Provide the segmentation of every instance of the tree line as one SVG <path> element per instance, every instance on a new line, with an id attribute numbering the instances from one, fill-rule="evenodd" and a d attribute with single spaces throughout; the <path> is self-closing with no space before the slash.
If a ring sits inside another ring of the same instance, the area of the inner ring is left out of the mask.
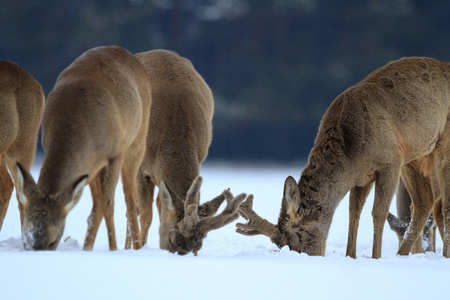
<path id="1" fill-rule="evenodd" d="M 337 95 L 375 69 L 403 56 L 427 56 L 450 61 L 450 17 L 450 2 L 418 0 L 363 0 L 359 1 L 281 0 L 52 0 L 44 1 L 22 0 L 3 0 L 0 5 L 0 59 L 14 61 L 31 73 L 42 85 L 46 94 L 50 92 L 59 73 L 84 51 L 96 46 L 113 44 L 121 46 L 133 53 L 161 48 L 174 50 L 190 59 L 212 89 L 215 97 L 214 135 L 209 154 L 209 159 L 276 161 L 305 160 L 313 145 L 320 119 L 331 102 Z"/>

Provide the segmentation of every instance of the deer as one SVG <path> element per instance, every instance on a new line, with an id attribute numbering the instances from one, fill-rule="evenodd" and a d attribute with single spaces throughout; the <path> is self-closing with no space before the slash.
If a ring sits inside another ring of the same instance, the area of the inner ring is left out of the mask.
<path id="1" fill-rule="evenodd" d="M 136 58 L 126 50 L 117 46 L 102 46 L 86 51 L 65 69 L 58 77 L 53 89 L 48 96 L 42 118 L 42 146 L 46 155 L 42 165 L 37 183 L 22 165 L 18 163 L 18 196 L 24 208 L 24 221 L 22 229 L 22 241 L 26 250 L 55 250 L 63 234 L 67 215 L 79 201 L 84 187 L 89 184 L 93 202 L 92 210 L 88 219 L 88 225 L 83 250 L 92 250 L 101 220 L 105 219 L 110 251 L 116 250 L 117 246 L 114 221 L 114 207 L 115 187 L 121 174 L 127 212 L 127 224 L 132 236 L 133 249 L 140 249 L 136 182 L 138 169 L 145 153 L 145 140 L 147 134 L 151 103 L 151 87 L 146 71 Z"/>
<path id="2" fill-rule="evenodd" d="M 344 196 L 350 191 L 349 202 L 349 230 L 346 255 L 355 258 L 357 233 L 362 208 L 371 189 L 375 185 L 375 196 L 372 211 L 374 231 L 372 253 L 373 258 L 381 258 L 382 233 L 389 211 L 389 207 L 401 176 L 411 197 L 414 208 L 411 220 L 397 253 L 401 255 L 408 255 L 420 234 L 430 214 L 434 204 L 433 188 L 429 174 L 434 170 L 442 195 L 444 221 L 443 255 L 449 258 L 450 228 L 450 186 L 446 179 L 450 176 L 450 161 L 448 157 L 450 133 L 449 115 L 450 99 L 450 63 L 426 57 L 407 57 L 389 63 L 371 73 L 361 81 L 343 92 L 331 104 L 322 118 L 316 139 L 298 183 L 291 177 L 286 178 L 278 224 L 274 225 L 256 214 L 252 207 L 252 196 L 240 205 L 239 213 L 249 222 L 236 224 L 238 233 L 246 235 L 262 234 L 268 236 L 278 247 L 289 246 L 291 250 L 317 256 L 324 256 L 327 238 L 334 212 Z"/>
<path id="3" fill-rule="evenodd" d="M 37 145 L 38 133 L 41 120 L 45 97 L 41 85 L 28 73 L 16 63 L 9 61 L 0 61 L 0 170 L 0 230 L 1 230 L 8 208 L 15 184 L 17 184 L 16 167 L 19 162 L 28 172 L 34 160 Z M 21 224 L 23 224 L 23 207 L 19 200 L 18 202 Z"/>
<path id="4" fill-rule="evenodd" d="M 396 234 L 399 240 L 399 248 L 400 246 L 407 228 L 411 220 L 411 198 L 401 178 L 396 193 L 396 198 L 397 216 L 390 213 L 388 215 L 387 220 L 390 227 Z M 412 250 L 413 253 L 436 252 L 436 222 L 432 214 L 431 214 L 424 226 L 422 234 L 422 239 L 418 238 L 416 244 Z M 435 206 L 437 210 L 433 209 L 433 213 L 438 213 L 439 211 L 437 204 L 441 202 L 438 195 L 438 200 L 435 200 Z M 436 198 L 436 189 L 433 190 Z"/>
<path id="5" fill-rule="evenodd" d="M 210 88 L 189 60 L 172 51 L 159 49 L 135 54 L 136 58 L 141 62 L 147 71 L 152 85 L 152 104 L 145 156 L 138 172 L 138 188 L 140 192 L 139 211 L 141 229 L 140 240 L 144 246 L 147 242 L 148 233 L 153 217 L 153 201 L 155 185 L 159 188 L 156 201 L 160 223 L 159 233 L 160 239 L 160 248 L 181 255 L 192 253 L 197 255 L 208 232 L 230 223 L 239 217 L 237 210 L 240 203 L 245 199 L 246 195 L 242 193 L 235 198 L 228 189 L 212 200 L 200 205 L 200 189 L 203 179 L 199 174 L 202 162 L 206 159 L 212 136 L 212 121 L 214 109 L 214 100 Z M 220 215 L 213 216 L 226 198 L 227 205 Z M 129 247 L 129 238 L 127 237 L 125 248 Z"/>

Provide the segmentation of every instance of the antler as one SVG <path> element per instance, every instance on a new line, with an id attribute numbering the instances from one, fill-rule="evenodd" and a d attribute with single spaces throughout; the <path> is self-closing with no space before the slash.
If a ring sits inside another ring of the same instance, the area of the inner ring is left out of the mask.
<path id="1" fill-rule="evenodd" d="M 206 236 L 209 231 L 225 226 L 239 217 L 238 209 L 240 204 L 244 201 L 246 194 L 241 194 L 236 197 L 233 196 L 229 190 L 225 190 L 222 194 L 210 201 L 199 206 L 200 190 L 202 183 L 202 179 L 199 175 L 193 182 L 187 193 L 186 198 L 184 202 L 174 194 L 162 180 L 160 187 L 161 203 L 164 204 L 161 211 L 165 213 L 161 220 L 160 234 L 160 247 L 164 249 L 181 254 L 185 254 L 191 251 L 196 255 L 202 245 L 202 241 Z M 213 216 L 225 199 L 227 200 L 227 205 L 223 211 L 217 216 Z M 182 216 L 176 223 L 167 222 L 167 219 L 176 216 Z M 161 232 L 161 228 L 164 228 L 163 235 Z"/>
<path id="2" fill-rule="evenodd" d="M 198 223 L 199 218 L 198 213 L 199 200 L 200 188 L 202 184 L 202 177 L 196 177 L 188 191 L 186 196 L 185 207 L 185 215 L 182 221 L 181 220 L 180 232 L 186 239 L 192 236 L 195 229 Z"/>
<path id="3" fill-rule="evenodd" d="M 234 197 L 229 190 L 225 190 L 222 194 L 227 201 L 227 205 L 223 211 L 219 215 L 212 217 L 206 217 L 200 220 L 197 226 L 197 233 L 205 236 L 209 231 L 217 229 L 226 225 L 234 221 L 239 217 L 238 210 L 240 204 L 245 200 L 246 194 L 244 193 L 237 195 L 239 196 Z"/>
<path id="4" fill-rule="evenodd" d="M 389 213 L 387 219 L 388 223 L 390 227 L 398 236 L 398 237 L 403 238 L 404 235 L 409 224 L 399 219 L 395 216 L 393 214 Z"/>
<path id="5" fill-rule="evenodd" d="M 225 197 L 223 193 L 221 194 L 215 198 L 203 204 L 198 207 L 198 216 L 201 218 L 208 217 L 214 215 L 218 210 L 221 205 L 225 199 Z"/>
<path id="6" fill-rule="evenodd" d="M 236 232 L 245 235 L 249 236 L 258 235 L 262 234 L 270 238 L 272 242 L 276 244 L 280 249 L 287 244 L 287 239 L 281 232 L 277 226 L 262 218 L 253 210 L 253 195 L 249 195 L 248 199 L 240 205 L 239 210 L 239 214 L 245 219 L 249 222 L 245 224 L 241 223 L 237 223 L 236 226 L 237 227 Z"/>

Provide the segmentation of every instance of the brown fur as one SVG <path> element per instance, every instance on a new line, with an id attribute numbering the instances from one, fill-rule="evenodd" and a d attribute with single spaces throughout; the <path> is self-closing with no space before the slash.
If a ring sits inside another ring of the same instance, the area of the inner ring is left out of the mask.
<path id="1" fill-rule="evenodd" d="M 140 210 L 141 236 L 142 244 L 146 243 L 149 229 L 152 221 L 152 213 L 153 196 L 155 185 L 160 188 L 160 192 L 156 200 L 160 218 L 160 248 L 183 254 L 200 249 L 201 245 L 193 242 L 194 236 L 201 241 L 202 237 L 198 234 L 198 228 L 188 236 L 180 236 L 179 231 L 184 231 L 180 222 L 185 216 L 188 189 L 194 188 L 194 180 L 199 174 L 201 164 L 206 158 L 211 141 L 214 106 L 213 96 L 211 90 L 189 60 L 180 56 L 175 52 L 164 50 L 153 50 L 136 55 L 148 72 L 152 85 L 152 95 L 153 101 L 147 140 L 147 148 L 144 160 L 139 172 L 139 189 L 141 193 Z M 205 217 L 215 213 L 225 198 L 224 195 L 200 207 L 196 204 L 195 216 Z M 163 181 L 170 192 L 161 190 L 161 185 Z M 170 241 L 170 234 L 178 235 Z M 232 215 L 237 218 L 236 210 Z M 205 210 L 210 211 L 205 214 Z"/>
<path id="2" fill-rule="evenodd" d="M 44 102 L 44 95 L 40 84 L 28 73 L 15 63 L 7 61 L 0 61 L 0 173 L 0 230 L 1 230 L 15 183 L 17 182 L 16 173 L 16 164 L 21 163 L 25 169 L 29 170 L 33 161 L 36 148 L 38 132 L 41 119 Z M 19 201 L 20 219 L 22 225 L 23 222 L 23 207 Z"/>
<path id="3" fill-rule="evenodd" d="M 298 183 L 301 203 L 298 213 L 300 217 L 310 214 L 310 210 L 317 210 L 319 217 L 299 227 L 294 233 L 298 235 L 297 242 L 288 246 L 300 252 L 305 252 L 311 255 L 324 255 L 326 240 L 334 212 L 343 197 L 350 189 L 350 219 L 347 255 L 356 257 L 356 238 L 360 214 L 366 198 L 374 182 L 375 185 L 375 198 L 372 213 L 374 225 L 374 240 L 372 256 L 378 259 L 381 255 L 381 246 L 382 234 L 391 201 L 396 189 L 401 173 L 414 205 L 412 220 L 398 253 L 404 255 L 409 253 L 422 230 L 433 207 L 434 199 L 430 178 L 424 175 L 433 168 L 429 167 L 433 159 L 422 159 L 426 156 L 433 157 L 443 195 L 450 195 L 450 185 L 444 181 L 450 176 L 450 160 L 445 153 L 449 151 L 450 126 L 447 121 L 450 102 L 450 64 L 429 58 L 411 57 L 392 62 L 370 74 L 355 86 L 349 88 L 335 99 L 323 117 L 315 143 L 306 166 Z M 448 249 L 450 238 L 449 234 L 444 240 L 444 255 L 449 256 Z M 444 212 L 448 211 L 450 215 L 450 201 L 444 201 Z M 444 227 L 450 229 L 450 216 Z M 239 230 L 249 230 L 244 224 Z M 311 206 L 308 202 L 314 200 Z"/>
<path id="4" fill-rule="evenodd" d="M 131 230 L 134 249 L 140 248 L 136 202 L 136 175 L 145 152 L 145 138 L 147 134 L 151 102 L 151 90 L 147 73 L 135 57 L 122 48 L 114 46 L 106 46 L 92 49 L 84 53 L 60 74 L 45 106 L 42 125 L 42 144 L 46 155 L 37 184 L 23 168 L 18 173 L 22 180 L 18 190 L 21 201 L 24 205 L 23 241 L 26 249 L 56 249 L 64 230 L 66 216 L 79 200 L 83 187 L 89 183 L 93 200 L 93 207 L 88 222 L 88 229 L 83 249 L 91 251 L 101 221 L 104 217 L 108 232 L 110 250 L 117 249 L 113 215 L 114 209 L 114 191 L 121 172 L 127 208 L 128 226 Z"/>
<path id="5" fill-rule="evenodd" d="M 423 175 L 424 176 L 428 176 L 431 172 L 433 169 L 435 164 L 434 159 L 434 153 L 431 153 L 431 154 L 424 157 L 418 159 L 419 167 L 420 171 Z"/>
<path id="6" fill-rule="evenodd" d="M 390 228 L 396 233 L 399 240 L 399 248 L 403 240 L 404 235 L 411 220 L 411 211 L 413 208 L 411 205 L 411 198 L 402 180 L 400 181 L 396 194 L 397 217 L 390 213 L 387 218 Z M 422 234 L 422 239 L 418 238 L 415 246 L 412 251 L 415 253 L 419 253 L 429 251 L 436 252 L 436 223 L 433 216 L 431 214 L 424 227 Z M 439 196 L 437 196 L 439 202 Z"/>

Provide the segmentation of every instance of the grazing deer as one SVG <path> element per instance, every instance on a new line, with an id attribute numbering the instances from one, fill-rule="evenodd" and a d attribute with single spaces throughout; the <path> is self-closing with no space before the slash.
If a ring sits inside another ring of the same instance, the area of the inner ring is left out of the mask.
<path id="1" fill-rule="evenodd" d="M 297 185 L 291 177 L 286 180 L 279 222 L 276 226 L 259 217 L 252 211 L 251 202 L 242 203 L 240 213 L 250 221 L 246 224 L 237 224 L 238 232 L 245 234 L 266 234 L 279 246 L 288 245 L 293 250 L 311 255 L 324 255 L 327 236 L 335 210 L 346 193 L 350 190 L 349 234 L 347 248 L 347 256 L 356 257 L 356 239 L 361 211 L 371 187 L 375 182 L 375 198 L 372 212 L 374 227 L 374 233 L 372 257 L 378 259 L 381 255 L 382 234 L 391 201 L 397 187 L 400 173 L 411 196 L 414 207 L 412 219 L 397 254 L 407 255 L 421 232 L 431 212 L 434 202 L 432 187 L 428 174 L 435 169 L 443 195 L 444 228 L 444 256 L 449 257 L 450 227 L 450 185 L 445 178 L 450 178 L 450 158 L 447 154 L 450 149 L 450 125 L 448 121 L 450 102 L 450 63 L 429 58 L 411 57 L 392 62 L 368 75 L 365 79 L 345 91 L 334 100 L 322 119 L 317 137 L 308 162 Z"/>
<path id="2" fill-rule="evenodd" d="M 399 248 L 400 246 L 407 228 L 411 220 L 411 198 L 402 180 L 400 180 L 396 195 L 397 217 L 390 213 L 388 215 L 387 220 L 390 227 L 397 235 L 399 242 Z M 413 248 L 413 253 L 418 253 L 430 251 L 436 252 L 436 222 L 431 214 L 425 225 L 422 234 L 422 239 L 418 238 L 416 243 L 416 247 Z"/>
<path id="3" fill-rule="evenodd" d="M 19 165 L 18 180 L 19 199 L 24 206 L 24 220 L 22 236 L 25 249 L 44 250 L 52 250 L 56 249 L 64 230 L 66 216 L 79 200 L 84 186 L 89 183 L 93 200 L 93 207 L 88 220 L 88 227 L 83 249 L 88 250 L 92 249 L 100 223 L 104 216 L 107 227 L 110 251 L 117 249 L 113 215 L 114 211 L 114 195 L 116 185 L 121 172 L 127 210 L 127 218 L 132 236 L 134 249 L 140 248 L 136 201 L 136 182 L 137 172 L 145 151 L 145 138 L 147 134 L 151 102 L 151 89 L 146 71 L 136 58 L 124 49 L 116 46 L 106 46 L 92 49 L 84 53 L 59 75 L 53 90 L 49 95 L 43 114 L 42 129 L 42 145 L 46 154 L 37 184 L 26 170 Z"/>
<path id="4" fill-rule="evenodd" d="M 28 73 L 15 63 L 7 61 L 0 61 L 0 169 L 0 230 L 1 230 L 15 183 L 17 184 L 16 171 L 16 165 L 19 161 L 27 171 L 29 171 L 34 158 L 37 142 L 38 132 L 40 124 L 44 102 L 44 95 L 40 84 Z M 19 201 L 20 220 L 23 224 L 23 207 Z"/>
<path id="5" fill-rule="evenodd" d="M 213 96 L 211 90 L 189 60 L 180 56 L 175 52 L 164 50 L 153 50 L 135 55 L 148 71 L 152 87 L 152 108 L 148 133 L 146 154 L 139 171 L 138 181 L 141 198 L 139 207 L 142 245 L 146 243 L 149 229 L 152 221 L 153 207 L 152 209 L 155 184 L 160 188 L 156 201 L 160 219 L 160 248 L 181 254 L 192 252 L 196 255 L 200 248 L 202 240 L 210 230 L 216 229 L 229 223 L 238 218 L 237 208 L 246 196 L 242 194 L 233 199 L 229 191 L 199 207 L 199 191 L 202 179 L 198 177 L 201 164 L 206 158 L 212 135 L 212 121 L 214 109 Z M 228 204 L 224 211 L 218 216 L 212 217 L 226 197 Z M 128 237 L 125 247 L 129 247 Z"/>

